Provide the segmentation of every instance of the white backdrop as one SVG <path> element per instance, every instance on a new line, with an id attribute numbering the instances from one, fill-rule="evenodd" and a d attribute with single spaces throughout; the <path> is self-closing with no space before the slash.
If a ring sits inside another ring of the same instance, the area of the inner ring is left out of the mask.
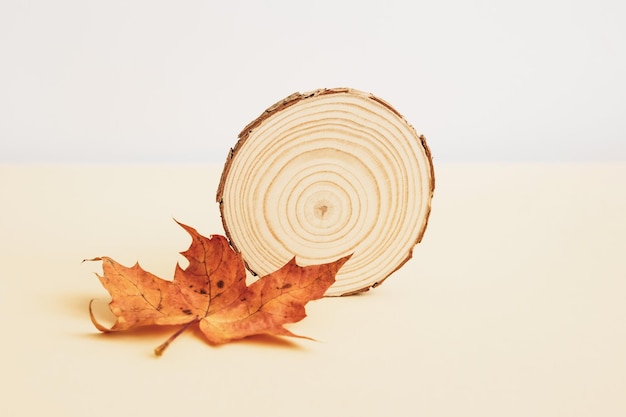
<path id="1" fill-rule="evenodd" d="M 626 161 L 626 30 L 624 26 L 626 3 L 617 0 L 575 1 L 381 1 L 169 1 L 3 0 L 0 5 L 0 163 L 221 163 L 240 130 L 271 104 L 293 92 L 326 87 L 348 86 L 373 93 L 393 104 L 427 138 L 437 161 Z"/>

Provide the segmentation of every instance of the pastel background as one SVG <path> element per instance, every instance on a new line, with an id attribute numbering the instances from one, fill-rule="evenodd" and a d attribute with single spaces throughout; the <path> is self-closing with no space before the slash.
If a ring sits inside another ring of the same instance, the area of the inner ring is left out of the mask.
<path id="1" fill-rule="evenodd" d="M 440 161 L 626 161 L 626 36 L 624 3 L 616 0 L 442 1 L 194 1 L 22 1 L 4 0 L 0 5 L 0 163 L 221 163 L 240 130 L 268 106 L 291 93 L 325 87 L 347 86 L 370 92 L 392 103 L 419 131 L 431 139 L 434 156 Z"/>

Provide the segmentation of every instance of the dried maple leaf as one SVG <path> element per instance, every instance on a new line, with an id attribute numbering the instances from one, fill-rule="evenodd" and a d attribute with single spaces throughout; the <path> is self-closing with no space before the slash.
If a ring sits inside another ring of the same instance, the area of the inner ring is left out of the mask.
<path id="1" fill-rule="evenodd" d="M 144 270 L 137 264 L 128 268 L 107 257 L 93 258 L 103 262 L 103 275 L 98 277 L 111 296 L 110 309 L 117 319 L 111 329 L 101 325 L 95 318 L 90 304 L 90 317 L 97 329 L 104 332 L 121 331 L 147 325 L 185 325 L 154 351 L 159 356 L 170 342 L 191 325 L 197 323 L 200 329 L 210 343 L 219 344 L 257 334 L 283 335 L 300 337 L 283 328 L 283 324 L 297 322 L 305 317 L 305 304 L 311 300 L 321 298 L 329 287 L 334 283 L 337 271 L 348 260 L 349 256 L 327 264 L 301 267 L 297 265 L 294 258 L 283 267 L 247 286 L 244 263 L 240 255 L 232 249 L 225 237 L 217 235 L 206 238 L 190 227 L 179 223 L 192 237 L 190 248 L 181 254 L 189 260 L 189 265 L 184 269 L 177 264 L 173 281 L 162 279 Z"/>

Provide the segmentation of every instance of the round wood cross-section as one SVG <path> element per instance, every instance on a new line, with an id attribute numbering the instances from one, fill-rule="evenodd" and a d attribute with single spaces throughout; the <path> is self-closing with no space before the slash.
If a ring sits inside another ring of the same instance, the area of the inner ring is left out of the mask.
<path id="1" fill-rule="evenodd" d="M 434 188 L 434 176 L 431 156 L 424 137 L 418 135 L 402 116 L 387 103 L 373 95 L 350 89 L 320 89 L 306 94 L 296 93 L 275 104 L 243 130 L 225 165 L 217 194 L 224 229 L 234 248 L 241 253 L 249 269 L 255 274 L 265 275 L 278 269 L 295 256 L 300 265 L 327 263 L 350 254 L 354 254 L 337 274 L 335 283 L 325 294 L 331 296 L 352 294 L 377 286 L 411 257 L 413 248 L 422 238 L 427 225 Z"/>

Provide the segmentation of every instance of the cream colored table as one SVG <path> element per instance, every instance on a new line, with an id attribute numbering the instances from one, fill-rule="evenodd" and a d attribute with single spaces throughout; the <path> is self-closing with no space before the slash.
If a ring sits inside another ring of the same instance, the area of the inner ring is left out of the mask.
<path id="1" fill-rule="evenodd" d="M 221 167 L 165 166 L 70 166 L 0 167 L 0 318 L 2 326 L 0 416 L 298 416 L 534 416 L 626 416 L 626 165 L 449 165 L 436 163 L 437 183 L 432 218 L 423 243 L 416 248 L 413 259 L 379 288 L 361 296 L 315 301 L 308 306 L 309 317 L 289 329 L 316 338 L 318 342 L 260 337 L 214 348 L 192 333 L 184 333 L 161 358 L 152 357 L 152 349 L 172 333 L 171 329 L 112 335 L 99 335 L 88 319 L 87 305 L 90 298 L 106 300 L 107 294 L 93 274 L 101 269 L 98 263 L 81 263 L 82 259 L 106 254 L 125 264 L 139 263 L 154 273 L 169 278 L 189 243 L 187 235 L 170 219 L 174 217 L 206 234 L 222 232 L 214 196 Z"/>

